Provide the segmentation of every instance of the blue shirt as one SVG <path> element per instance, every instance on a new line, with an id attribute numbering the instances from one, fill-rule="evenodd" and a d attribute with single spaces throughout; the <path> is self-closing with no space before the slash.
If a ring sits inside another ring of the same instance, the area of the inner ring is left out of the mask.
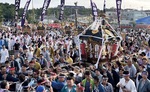
<path id="1" fill-rule="evenodd" d="M 61 82 L 57 81 L 59 82 L 53 81 L 52 82 L 52 89 L 53 87 L 56 91 L 57 89 L 57 92 L 61 92 L 61 90 L 66 84 L 66 82 Z"/>
<path id="2" fill-rule="evenodd" d="M 2 40 L 0 40 L 0 51 L 2 49 L 2 45 L 4 45 L 4 41 Z"/>
<path id="3" fill-rule="evenodd" d="M 101 85 L 103 84 L 99 84 L 98 87 L 94 86 L 93 92 L 105 92 L 105 90 L 103 86 Z"/>
<path id="4" fill-rule="evenodd" d="M 90 82 L 86 81 L 85 87 L 85 91 L 83 92 L 90 92 Z"/>

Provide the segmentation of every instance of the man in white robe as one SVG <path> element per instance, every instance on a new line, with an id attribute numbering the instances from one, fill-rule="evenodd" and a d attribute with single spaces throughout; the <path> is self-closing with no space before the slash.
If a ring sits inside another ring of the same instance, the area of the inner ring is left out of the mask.
<path id="1" fill-rule="evenodd" d="M 5 62 L 9 56 L 8 50 L 6 49 L 4 45 L 3 46 L 0 52 L 1 56 L 0 64 L 1 63 L 5 63 Z"/>
<path id="2" fill-rule="evenodd" d="M 10 41 L 10 45 L 9 43 L 10 47 L 9 45 L 9 50 L 13 50 L 13 45 L 14 47 L 15 42 L 14 38 L 11 38 Z"/>

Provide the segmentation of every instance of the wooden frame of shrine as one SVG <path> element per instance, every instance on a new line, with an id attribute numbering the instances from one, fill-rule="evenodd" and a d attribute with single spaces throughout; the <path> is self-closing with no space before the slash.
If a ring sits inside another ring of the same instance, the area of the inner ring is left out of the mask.
<path id="1" fill-rule="evenodd" d="M 23 27 L 22 26 L 22 30 L 23 34 L 27 34 L 31 35 L 32 31 L 30 26 L 29 25 L 27 21 L 26 21 Z"/>
<path id="2" fill-rule="evenodd" d="M 35 31 L 31 30 L 34 29 L 28 25 L 30 24 L 25 23 L 25 24 L 22 28 L 22 32 L 25 34 L 31 35 L 34 31 L 35 32 L 39 35 L 44 36 L 45 32 L 45 28 L 44 24 L 40 21 L 37 26 L 35 30 L 34 28 Z"/>
<path id="3" fill-rule="evenodd" d="M 42 22 L 41 20 L 38 24 L 36 32 L 40 35 L 43 36 L 45 35 L 45 28 L 43 23 Z"/>

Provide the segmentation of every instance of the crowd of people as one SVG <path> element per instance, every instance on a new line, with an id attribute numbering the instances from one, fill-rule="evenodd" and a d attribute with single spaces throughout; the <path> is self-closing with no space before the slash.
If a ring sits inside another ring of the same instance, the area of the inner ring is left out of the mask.
<path id="1" fill-rule="evenodd" d="M 63 33 L 58 34 L 55 32 L 49 31 L 42 37 L 36 33 L 30 35 L 20 32 L 16 32 L 12 30 L 6 30 L 8 31 L 1 30 L 0 35 L 0 59 L 0 82 L 1 80 L 0 87 L 0 92 L 60 92 L 150 92 L 150 60 L 149 62 L 150 56 L 150 34 L 149 34 L 143 30 L 136 31 L 132 30 L 124 32 L 124 37 L 121 43 L 122 48 L 123 46 L 122 58 L 121 60 L 117 59 L 118 60 L 112 62 L 108 61 L 101 63 L 99 67 L 97 68 L 92 64 L 88 66 L 84 62 L 79 60 L 79 47 L 77 46 L 76 39 L 74 35 L 70 35 L 70 36 L 62 34 Z M 56 29 L 52 31 L 57 31 Z"/>

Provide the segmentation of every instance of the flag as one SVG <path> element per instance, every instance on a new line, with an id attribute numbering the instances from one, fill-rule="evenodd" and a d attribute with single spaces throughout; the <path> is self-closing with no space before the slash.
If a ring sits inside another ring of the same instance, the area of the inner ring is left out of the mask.
<path id="1" fill-rule="evenodd" d="M 15 0 L 15 20 L 19 19 L 18 18 L 18 11 L 20 7 L 20 0 Z"/>
<path id="2" fill-rule="evenodd" d="M 103 12 L 106 13 L 106 0 L 104 0 Z"/>
<path id="3" fill-rule="evenodd" d="M 93 2 L 92 1 L 92 0 L 91 1 L 91 5 L 93 18 L 94 22 L 97 17 L 98 15 L 98 12 L 96 4 Z"/>
<path id="4" fill-rule="evenodd" d="M 47 9 L 49 6 L 51 0 L 45 0 L 42 8 L 41 19 L 42 22 L 44 18 L 44 16 L 46 13 Z"/>
<path id="5" fill-rule="evenodd" d="M 64 10 L 65 0 L 61 0 L 60 10 L 59 19 L 60 20 L 64 19 L 63 18 L 63 16 Z"/>
<path id="6" fill-rule="evenodd" d="M 117 13 L 118 22 L 119 28 L 120 26 L 120 22 L 121 12 L 121 8 L 122 0 L 116 0 Z"/>
<path id="7" fill-rule="evenodd" d="M 18 11 L 20 7 L 20 0 L 15 0 L 15 22 L 17 22 L 18 18 Z M 15 28 L 17 25 L 18 24 L 15 24 Z"/>
<path id="8" fill-rule="evenodd" d="M 30 3 L 31 1 L 32 0 L 27 0 L 26 4 L 25 5 L 22 17 L 21 26 L 23 27 L 25 22 L 26 16 L 27 11 Z"/>

